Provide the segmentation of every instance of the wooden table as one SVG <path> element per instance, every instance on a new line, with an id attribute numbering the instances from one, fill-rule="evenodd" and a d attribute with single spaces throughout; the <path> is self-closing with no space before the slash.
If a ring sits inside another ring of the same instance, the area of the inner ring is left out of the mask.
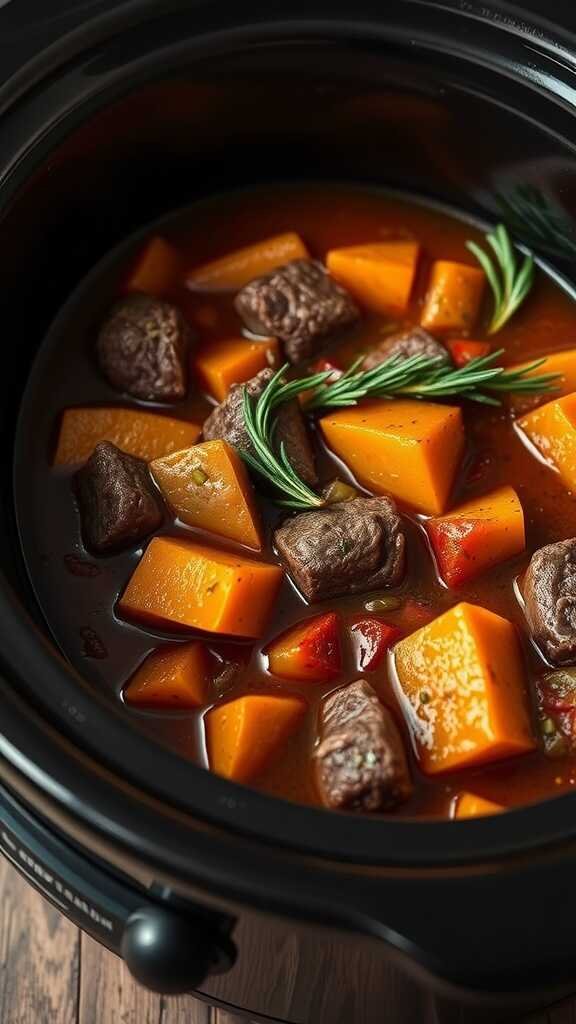
<path id="1" fill-rule="evenodd" d="M 188 997 L 167 999 L 149 994 L 135 984 L 119 959 L 82 934 L 34 891 L 5 861 L 0 859 L 0 1024 L 242 1024 L 239 1019 L 217 1010 L 212 1010 Z M 524 1019 L 523 1024 L 576 1024 L 576 1001 Z M 409 1024 L 439 1024 L 432 1000 L 425 1020 Z M 450 1024 L 467 1024 L 465 1010 L 452 1017 Z M 382 1024 L 392 1024 L 383 1013 Z"/>

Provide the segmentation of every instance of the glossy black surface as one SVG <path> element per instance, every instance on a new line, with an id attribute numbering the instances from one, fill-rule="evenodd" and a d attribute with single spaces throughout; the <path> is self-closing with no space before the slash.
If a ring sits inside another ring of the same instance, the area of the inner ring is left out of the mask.
<path id="1" fill-rule="evenodd" d="M 210 3 L 162 4 L 163 16 L 138 28 L 138 10 L 151 17 L 159 4 L 129 3 L 105 25 L 85 25 L 50 56 L 50 69 L 66 62 L 42 82 L 42 61 L 0 89 L 3 129 L 0 139 L 0 220 L 6 264 L 0 316 L 16 339 L 0 424 L 3 465 L 10 465 L 16 411 L 33 353 L 63 301 L 82 276 L 120 238 L 168 209 L 229 184 L 298 176 L 304 159 L 307 176 L 350 178 L 410 188 L 491 218 L 501 215 L 501 197 L 546 204 L 563 221 L 537 243 L 569 273 L 575 241 L 574 56 L 539 26 L 494 17 L 495 6 L 445 4 L 392 1 L 382 16 L 382 4 L 291 3 L 285 20 L 268 23 L 269 5 L 243 4 L 241 27 L 234 10 Z M 576 837 L 575 798 L 566 797 L 496 819 L 456 824 L 393 823 L 354 819 L 281 804 L 197 770 L 192 784 L 182 782 L 178 759 L 135 735 L 54 654 L 4 581 L 0 593 L 6 701 L 0 745 L 4 763 L 70 813 L 85 841 L 86 831 L 118 843 L 174 878 L 193 878 L 206 899 L 266 906 L 271 910 L 383 938 L 438 973 L 468 984 L 503 987 L 544 967 L 550 980 L 572 978 L 573 913 L 564 914 L 553 935 L 534 927 L 532 893 L 545 869 L 535 853 L 564 844 L 562 869 L 552 866 L 543 881 L 553 905 L 570 904 L 573 872 L 569 843 Z M 0 557 L 7 579 L 32 610 L 13 529 L 10 482 L 6 473 L 1 480 Z M 482 866 L 521 851 L 533 854 L 532 862 L 493 873 Z M 34 726 L 23 705 L 8 699 L 13 690 L 41 713 Z M 431 887 L 423 870 L 437 864 L 445 880 Z M 393 114 L 398 94 L 412 101 L 400 119 Z M 113 36 L 114 22 L 125 17 L 131 31 Z M 168 66 L 177 84 L 171 89 L 160 81 Z M 392 864 L 412 869 L 399 879 L 390 871 Z M 360 117 L 357 102 L 367 98 L 368 113 Z M 452 869 L 467 861 L 470 877 Z M 73 746 L 95 756 L 91 765 Z M 354 865 L 380 865 L 375 874 Z M 501 953 L 513 947 L 514 964 Z"/>

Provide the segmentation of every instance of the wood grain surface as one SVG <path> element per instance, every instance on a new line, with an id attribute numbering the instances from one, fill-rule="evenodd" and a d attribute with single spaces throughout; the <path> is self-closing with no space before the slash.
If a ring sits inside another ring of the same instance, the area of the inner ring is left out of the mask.
<path id="1" fill-rule="evenodd" d="M 150 994 L 136 985 L 120 960 L 87 937 L 83 935 L 35 892 L 7 863 L 0 858 L 0 1024 L 246 1024 L 246 1020 L 207 1006 L 190 998 L 165 998 Z M 488 1014 L 483 1018 L 463 1008 L 446 1006 L 432 996 L 424 996 L 419 1001 L 416 1017 L 411 1015 L 410 1024 L 492 1024 L 493 1016 Z M 523 1019 L 521 1024 L 576 1024 L 576 1000 Z M 390 1001 L 382 1014 L 382 1024 L 409 1024 L 401 1007 L 406 1007 L 406 992 L 399 992 L 395 1012 Z M 308 1024 L 320 1024 L 312 1016 Z"/>

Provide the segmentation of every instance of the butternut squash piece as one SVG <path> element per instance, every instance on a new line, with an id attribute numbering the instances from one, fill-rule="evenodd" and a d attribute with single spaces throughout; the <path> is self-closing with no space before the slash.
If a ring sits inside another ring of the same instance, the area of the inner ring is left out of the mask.
<path id="1" fill-rule="evenodd" d="M 182 522 L 233 540 L 257 550 L 262 547 L 260 519 L 252 485 L 243 461 L 234 448 L 222 440 L 214 439 L 151 462 L 150 470 L 168 504 L 176 513 Z"/>
<path id="2" fill-rule="evenodd" d="M 468 792 L 464 792 L 459 795 L 457 799 L 454 817 L 460 819 L 474 818 L 502 813 L 505 809 L 502 805 Z"/>
<path id="3" fill-rule="evenodd" d="M 517 422 L 518 426 L 529 439 L 551 467 L 556 469 L 564 483 L 570 491 L 576 491 L 576 392 L 547 403 L 521 418 Z"/>
<path id="4" fill-rule="evenodd" d="M 477 766 L 530 751 L 536 746 L 531 729 L 519 642 L 513 623 L 485 609 L 466 603 L 460 603 L 413 634 L 397 643 L 394 649 L 398 692 L 404 714 L 413 734 L 422 769 L 430 775 Z"/>
<path id="5" fill-rule="evenodd" d="M 517 494 L 512 487 L 504 486 L 488 494 L 468 501 L 444 516 L 429 519 L 425 524 L 436 558 L 441 577 L 448 586 L 455 587 L 474 579 L 489 568 L 522 552 L 525 548 L 525 534 L 523 509 Z"/>
<path id="6" fill-rule="evenodd" d="M 223 401 L 227 396 L 231 386 L 249 380 L 261 370 L 269 366 L 276 366 L 278 361 L 278 342 L 274 337 L 257 342 L 252 342 L 242 338 L 228 338 L 210 344 L 196 355 L 193 366 L 202 388 L 219 402 Z"/>
<path id="7" fill-rule="evenodd" d="M 201 642 L 192 642 L 170 647 L 160 648 L 149 655 L 135 673 L 124 690 L 124 700 L 129 705 L 159 709 L 186 709 L 200 706 L 207 701 L 208 681 L 208 662 L 206 649 Z"/>
<path id="8" fill-rule="evenodd" d="M 553 353 L 546 356 L 545 361 L 541 366 L 527 373 L 527 377 L 550 373 L 561 375 L 554 383 L 555 390 L 553 396 L 554 400 L 576 391 L 576 348 Z M 550 395 L 543 394 L 527 395 L 512 395 L 510 397 L 511 407 L 517 410 L 531 409 L 550 399 Z M 535 361 L 533 359 L 512 365 L 509 369 L 518 370 L 524 369 Z"/>
<path id="9" fill-rule="evenodd" d="M 268 273 L 278 267 L 293 260 L 309 258 L 309 253 L 303 241 L 296 233 L 286 232 L 266 239 L 240 249 L 191 270 L 186 277 L 186 283 L 189 288 L 196 290 L 238 290 L 255 278 Z"/>
<path id="10" fill-rule="evenodd" d="M 136 409 L 116 407 L 89 406 L 70 408 L 63 413 L 54 461 L 56 465 L 84 463 L 99 442 L 108 441 L 130 455 L 149 461 L 190 445 L 198 439 L 202 428 L 197 424 Z"/>
<path id="11" fill-rule="evenodd" d="M 374 400 L 324 416 L 319 423 L 328 445 L 346 464 L 360 483 L 375 494 L 388 493 L 423 512 L 437 515 L 445 510 L 464 448 L 465 441 L 461 410 L 457 407 L 409 400 Z"/>
<path id="12" fill-rule="evenodd" d="M 119 602 L 122 615 L 165 627 L 175 626 L 240 637 L 259 638 L 265 630 L 283 575 L 279 566 L 250 560 L 186 540 L 156 536 L 148 545 Z"/>
<path id="13" fill-rule="evenodd" d="M 433 264 L 427 293 L 421 318 L 421 325 L 426 329 L 438 333 L 458 331 L 465 335 L 472 331 L 478 316 L 485 286 L 485 275 L 481 269 L 461 263 L 443 260 L 438 260 Z"/>
<path id="14" fill-rule="evenodd" d="M 217 774 L 237 782 L 248 782 L 261 773 L 269 762 L 299 725 L 306 711 L 306 704 L 301 698 L 290 696 L 275 696 L 251 694 L 218 706 L 209 713 L 205 720 L 210 769 Z"/>
<path id="15" fill-rule="evenodd" d="M 326 259 L 328 271 L 335 280 L 350 291 L 360 304 L 372 312 L 383 314 L 405 312 L 412 290 L 421 246 L 416 242 L 399 241 L 359 245 L 330 250 Z"/>
<path id="16" fill-rule="evenodd" d="M 126 290 L 143 292 L 156 297 L 162 297 L 177 282 L 180 268 L 180 256 L 177 250 L 163 238 L 158 236 L 149 240 L 139 255 L 126 283 Z"/>

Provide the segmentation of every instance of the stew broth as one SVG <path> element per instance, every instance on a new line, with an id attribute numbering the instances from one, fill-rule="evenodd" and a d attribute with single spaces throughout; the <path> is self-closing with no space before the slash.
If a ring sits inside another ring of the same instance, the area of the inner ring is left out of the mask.
<path id="1" fill-rule="evenodd" d="M 124 686 L 146 655 L 161 644 L 180 644 L 190 633 L 165 633 L 121 620 L 115 606 L 146 545 L 108 557 L 94 557 L 84 549 L 72 484 L 74 471 L 51 466 L 59 414 L 69 406 L 97 403 L 151 406 L 116 394 L 98 370 L 94 356 L 95 332 L 120 288 L 131 253 L 116 256 L 84 286 L 42 354 L 34 385 L 41 400 L 22 423 L 16 498 L 23 548 L 32 584 L 54 636 L 67 658 L 91 684 L 121 701 Z M 297 231 L 320 260 L 329 248 L 379 239 L 418 238 L 424 251 L 406 322 L 417 324 L 432 259 L 470 260 L 465 241 L 483 238 L 476 229 L 444 212 L 364 188 L 293 186 L 238 193 L 199 203 L 162 225 L 162 234 L 182 252 L 184 266 L 192 267 L 258 239 L 286 231 Z M 439 581 L 421 518 L 401 507 L 407 521 L 408 569 L 400 589 L 390 591 L 402 601 L 399 609 L 380 613 L 406 633 L 463 599 L 490 609 L 518 624 L 529 678 L 533 681 L 548 668 L 530 640 L 514 586 L 538 546 L 576 534 L 576 505 L 559 476 L 530 452 L 517 433 L 506 400 L 500 409 L 463 402 L 468 448 L 451 505 L 506 483 L 514 486 L 521 500 L 526 520 L 527 546 L 524 555 L 505 562 L 469 584 L 450 591 Z M 309 804 L 320 803 L 310 765 L 319 701 L 334 689 L 361 676 L 351 644 L 345 642 L 343 675 L 329 684 L 285 682 L 268 674 L 262 648 L 289 626 L 327 610 L 338 610 L 346 626 L 366 614 L 366 604 L 380 595 L 372 593 L 307 605 L 286 578 L 262 643 L 207 638 L 213 673 L 213 703 L 253 691 L 303 693 L 310 707 L 304 724 L 253 784 L 272 795 Z M 570 789 L 576 782 L 576 756 L 552 759 L 540 751 L 469 771 L 426 778 L 420 771 L 384 664 L 364 676 L 393 711 L 405 739 L 415 783 L 414 796 L 392 813 L 402 816 L 448 816 L 455 795 L 467 789 L 506 806 L 528 803 Z M 515 362 L 576 346 L 576 304 L 554 281 L 539 270 L 529 299 L 493 341 L 505 350 L 502 362 Z M 203 722 L 208 706 L 196 712 L 148 712 L 125 707 L 127 717 L 154 740 L 172 747 L 184 758 L 207 766 Z M 170 297 L 194 323 L 203 343 L 241 331 L 230 293 L 195 293 L 179 287 Z M 394 323 L 384 316 L 369 315 L 326 348 L 344 365 L 392 332 Z M 212 407 L 192 381 L 187 400 L 154 410 L 201 423 Z M 315 435 L 320 478 L 352 478 Z M 261 558 L 276 561 L 270 542 L 272 528 L 284 514 L 264 499 L 266 542 Z M 160 533 L 197 538 L 197 532 L 167 516 Z M 205 535 L 209 544 L 238 551 L 223 539 Z"/>

